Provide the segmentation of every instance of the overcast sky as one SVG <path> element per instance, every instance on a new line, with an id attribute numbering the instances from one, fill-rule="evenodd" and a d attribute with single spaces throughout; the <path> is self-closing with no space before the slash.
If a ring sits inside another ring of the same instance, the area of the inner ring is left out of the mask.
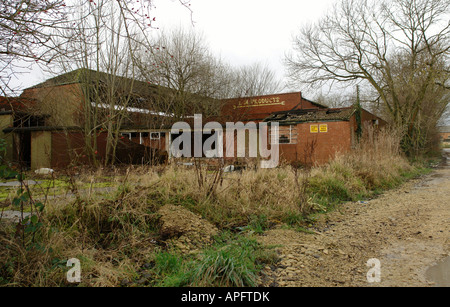
<path id="1" fill-rule="evenodd" d="M 211 48 L 215 53 L 229 63 L 237 66 L 259 62 L 266 63 L 282 78 L 284 74 L 284 68 L 282 62 L 285 54 L 292 46 L 292 35 L 298 31 L 302 24 L 316 20 L 330 7 L 335 0 L 278 0 L 274 1 L 264 0 L 191 0 L 192 17 L 189 10 L 179 4 L 179 0 L 154 0 L 156 21 L 153 26 L 163 29 L 180 26 L 192 28 L 203 33 Z M 23 89 L 44 81 L 48 75 L 45 76 L 35 70 L 31 75 L 20 75 L 20 80 L 13 80 L 15 85 Z"/>
<path id="2" fill-rule="evenodd" d="M 292 35 L 297 33 L 303 23 L 314 21 L 324 13 L 335 0 L 279 0 L 275 1 L 271 0 L 191 0 L 193 27 L 196 31 L 203 31 L 213 50 L 236 64 L 246 64 L 255 61 L 266 61 L 275 66 L 280 68 L 280 61 L 292 44 Z M 163 28 L 176 26 L 180 24 L 187 27 L 192 27 L 191 16 L 187 9 L 183 8 L 177 0 L 154 0 L 156 7 L 155 13 L 158 21 L 156 25 Z"/>
<path id="3" fill-rule="evenodd" d="M 331 7 L 335 0 L 279 0 L 275 1 L 267 0 L 191 0 L 192 22 L 190 12 L 179 4 L 179 0 L 154 0 L 156 8 L 155 13 L 157 17 L 157 26 L 161 28 L 174 27 L 181 25 L 187 27 L 192 27 L 197 31 L 203 32 L 212 50 L 230 64 L 239 66 L 259 62 L 266 63 L 277 72 L 280 79 L 284 76 L 285 70 L 282 62 L 286 52 L 290 50 L 292 45 L 292 36 L 297 33 L 302 25 L 309 22 L 313 22 L 319 18 Z"/>

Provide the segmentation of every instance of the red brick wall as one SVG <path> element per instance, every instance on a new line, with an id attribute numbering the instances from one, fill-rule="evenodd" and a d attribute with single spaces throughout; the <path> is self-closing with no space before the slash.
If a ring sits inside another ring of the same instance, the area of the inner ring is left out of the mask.
<path id="1" fill-rule="evenodd" d="M 35 114 L 48 115 L 51 117 L 47 120 L 47 126 L 80 126 L 84 122 L 83 103 L 84 98 L 80 84 L 69 84 L 65 85 L 62 85 L 50 87 L 34 88 L 25 89 L 20 98 L 25 98 L 34 99 L 38 101 L 30 111 Z"/>
<path id="2" fill-rule="evenodd" d="M 376 120 L 377 122 L 378 120 L 378 125 L 380 128 L 386 126 L 387 124 L 387 122 L 381 119 L 375 115 L 363 109 L 362 112 L 361 116 L 361 120 L 363 125 L 363 128 L 365 123 L 370 124 L 374 124 Z M 355 129 L 356 131 L 356 126 Z"/>
<path id="3" fill-rule="evenodd" d="M 347 121 L 339 121 L 335 122 L 320 122 L 302 123 L 295 126 L 298 134 L 297 144 L 280 144 L 280 162 L 292 163 L 297 162 L 301 164 L 323 164 L 329 162 L 339 152 L 344 153 L 351 150 L 351 123 Z M 311 125 L 319 127 L 321 125 L 327 125 L 327 132 L 311 133 Z"/>
<path id="4" fill-rule="evenodd" d="M 329 162 L 338 152 L 344 153 L 351 150 L 351 126 L 349 121 L 338 121 L 336 122 L 301 123 L 297 126 L 299 137 L 297 148 L 297 154 L 298 160 L 302 163 L 314 163 L 321 164 Z M 327 125 L 327 132 L 311 133 L 310 129 L 311 125 L 323 125 Z M 312 151 L 312 155 L 310 155 L 311 151 L 309 150 L 314 142 L 315 144 L 314 151 Z"/>
<path id="5" fill-rule="evenodd" d="M 11 110 L 18 111 L 27 111 L 28 108 L 33 107 L 33 105 L 37 102 L 35 101 L 36 100 L 19 97 L 6 97 L 0 96 L 0 111 L 7 111 Z"/>
<path id="6" fill-rule="evenodd" d="M 297 130 L 297 140 L 296 144 L 279 144 L 280 154 L 280 163 L 291 163 L 298 162 L 302 164 L 323 164 L 328 162 L 334 157 L 337 152 L 345 153 L 351 150 L 351 130 L 352 124 L 348 121 L 338 121 L 336 122 L 328 122 L 306 123 L 299 124 L 293 127 Z M 310 128 L 311 125 L 322 125 L 327 124 L 327 132 L 311 133 Z M 310 155 L 309 146 L 315 142 L 314 151 Z M 236 156 L 237 143 L 236 145 L 237 139 L 235 136 L 234 145 L 235 154 Z M 226 139 L 224 136 L 224 151 L 226 151 Z M 246 152 L 246 156 L 248 157 L 248 152 Z"/>
<path id="7" fill-rule="evenodd" d="M 442 140 L 446 140 L 450 139 L 450 133 L 439 133 L 440 136 Z"/>
<path id="8" fill-rule="evenodd" d="M 85 148 L 84 134 L 81 132 L 67 132 L 67 134 L 63 132 L 52 132 L 52 147 L 51 162 L 52 168 L 62 168 L 72 164 L 76 165 L 85 164 L 89 164 L 89 160 L 86 155 Z M 104 159 L 106 151 L 106 133 L 101 133 L 97 139 L 97 144 L 98 150 L 97 155 L 100 160 Z"/>
<path id="9" fill-rule="evenodd" d="M 166 150 L 166 137 L 160 135 L 160 139 L 152 139 L 148 136 L 142 137 L 142 145 L 153 149 Z M 141 138 L 139 136 L 131 138 L 131 141 L 137 144 L 141 144 Z M 167 132 L 166 135 L 168 134 Z"/>

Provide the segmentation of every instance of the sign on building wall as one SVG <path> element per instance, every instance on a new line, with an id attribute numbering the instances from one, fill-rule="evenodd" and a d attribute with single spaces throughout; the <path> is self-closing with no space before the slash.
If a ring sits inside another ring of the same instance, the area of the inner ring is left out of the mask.
<path id="1" fill-rule="evenodd" d="M 327 133 L 328 131 L 328 125 L 326 124 L 321 124 L 319 127 L 320 134 L 321 133 Z"/>
<path id="2" fill-rule="evenodd" d="M 315 125 L 310 125 L 310 133 L 327 133 L 328 131 L 328 126 L 327 124 L 323 124 L 317 125 L 317 124 Z"/>
<path id="3" fill-rule="evenodd" d="M 286 101 L 282 101 L 280 97 L 268 97 L 264 98 L 252 99 L 248 99 L 241 101 L 239 101 L 235 106 L 234 104 L 233 109 L 248 108 L 260 107 L 267 106 L 273 106 L 282 105 L 282 106 L 286 105 Z"/>

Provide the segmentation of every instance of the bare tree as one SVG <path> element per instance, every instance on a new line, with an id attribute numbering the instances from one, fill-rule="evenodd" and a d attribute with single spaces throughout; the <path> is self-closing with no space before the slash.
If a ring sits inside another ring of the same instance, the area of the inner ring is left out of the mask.
<path id="1" fill-rule="evenodd" d="M 446 110 L 440 119 L 439 124 L 439 126 L 446 126 L 450 125 L 450 104 L 448 104 Z"/>
<path id="2" fill-rule="evenodd" d="M 168 32 L 163 32 L 149 47 L 141 51 L 141 57 L 142 79 L 163 87 L 169 90 L 171 94 L 167 96 L 168 100 L 161 100 L 163 104 L 160 109 L 165 109 L 167 113 L 173 114 L 178 117 L 197 112 L 202 113 L 207 116 L 219 114 L 222 99 L 262 95 L 280 92 L 284 89 L 281 82 L 277 80 L 276 75 L 268 66 L 258 63 L 241 67 L 233 67 L 212 53 L 203 35 L 190 30 L 178 28 Z"/>
<path id="3" fill-rule="evenodd" d="M 11 88 L 10 81 L 13 77 L 19 78 L 19 74 L 26 74 L 37 64 L 46 67 L 51 63 L 56 56 L 64 54 L 68 57 L 72 50 L 68 44 L 80 38 L 68 30 L 80 27 L 80 23 L 86 19 L 93 10 L 86 9 L 100 6 L 104 1 L 81 0 L 1 0 L 0 5 L 0 94 L 5 95 L 12 93 L 20 89 Z M 156 17 L 153 13 L 153 0 L 117 0 L 116 4 L 117 11 L 126 22 L 127 31 L 133 32 L 137 29 L 144 31 L 153 27 Z M 190 0 L 177 0 L 180 4 L 187 8 L 192 14 L 190 7 Z"/>
<path id="4" fill-rule="evenodd" d="M 152 91 L 144 88 L 142 82 L 136 81 L 139 55 L 136 51 L 150 43 L 146 38 L 154 31 L 153 22 L 156 18 L 151 15 L 151 1 L 118 1 L 98 0 L 83 6 L 83 0 L 79 0 L 79 10 L 74 18 L 80 21 L 65 34 L 75 38 L 65 45 L 71 53 L 61 53 L 58 58 L 59 70 L 65 72 L 78 71 L 74 76 L 81 85 L 82 91 L 83 114 L 79 124 L 83 131 L 87 152 L 94 164 L 98 165 L 97 156 L 98 147 L 97 140 L 101 132 L 106 133 L 106 152 L 104 165 L 115 163 L 116 149 L 120 136 L 120 131 L 125 121 L 132 122 L 130 109 L 136 110 L 140 107 L 151 108 L 148 104 L 144 106 L 144 101 L 150 100 L 148 93 Z M 188 6 L 188 1 L 179 1 L 183 5 Z"/>
<path id="5" fill-rule="evenodd" d="M 154 39 L 148 47 L 140 50 L 140 66 L 141 79 L 159 87 L 162 90 L 158 109 L 177 118 L 198 113 L 209 115 L 217 114 L 221 107 L 219 99 L 223 98 L 228 80 L 226 77 L 227 71 L 222 61 L 214 56 L 210 50 L 203 35 L 189 30 L 179 28 L 162 32 Z"/>
<path id="6" fill-rule="evenodd" d="M 322 105 L 326 106 L 330 108 L 338 108 L 352 106 L 350 105 L 354 104 L 355 99 L 354 95 L 345 95 L 338 93 L 323 93 L 321 92 L 315 96 L 314 101 Z"/>
<path id="7" fill-rule="evenodd" d="M 259 63 L 255 63 L 249 65 L 233 69 L 231 71 L 232 88 L 230 91 L 230 97 L 246 97 L 266 95 L 282 92 L 285 88 L 281 81 L 277 77 L 274 71 L 266 64 Z"/>
<path id="8" fill-rule="evenodd" d="M 372 101 L 379 101 L 382 109 L 394 125 L 404 132 L 403 149 L 411 155 L 424 148 L 423 124 L 433 122 L 434 126 L 448 103 L 444 97 L 448 91 L 449 73 L 449 63 L 448 58 L 450 47 L 449 39 L 450 31 L 449 15 L 450 2 L 440 0 L 396 0 L 390 1 L 342 0 L 332 11 L 315 24 L 306 26 L 294 40 L 295 52 L 286 57 L 286 63 L 291 75 L 291 79 L 312 86 L 322 85 L 328 82 L 352 84 L 359 83 L 374 95 Z M 432 110 L 432 114 L 423 112 Z"/>
<path id="9" fill-rule="evenodd" d="M 82 97 L 77 97 L 83 104 L 83 113 L 82 119 L 64 116 L 73 111 L 73 106 L 59 114 L 64 104 L 54 99 L 61 99 L 56 92 L 46 96 L 47 102 L 40 103 L 32 113 L 44 113 L 59 116 L 52 116 L 51 120 L 56 125 L 68 126 L 68 121 L 80 126 L 84 133 L 87 153 L 96 164 L 97 138 L 100 131 L 107 131 L 106 157 L 105 164 L 113 163 L 121 124 L 129 117 L 128 106 L 141 101 L 135 91 L 136 51 L 141 46 L 148 45 L 147 34 L 154 30 L 153 0 L 121 0 L 115 1 L 93 0 L 5 0 L 0 3 L 0 94 L 7 95 L 14 91 L 10 86 L 10 79 L 21 72 L 27 73 L 35 63 L 42 64 L 53 73 L 68 72 L 78 68 L 74 81 L 81 81 Z M 178 0 L 180 4 L 186 7 L 191 13 L 189 0 Z M 66 93 L 75 97 L 80 93 Z"/>
<path id="10" fill-rule="evenodd" d="M 70 9 L 64 0 L 49 0 L 45 1 L 33 0 L 2 0 L 0 3 L 0 94 L 5 95 L 12 93 L 15 89 L 10 87 L 10 79 L 21 72 L 26 72 L 26 68 L 35 63 L 47 63 L 51 61 L 55 55 L 55 51 L 59 46 L 54 37 L 54 30 L 65 28 L 67 25 L 66 21 L 68 13 Z"/>

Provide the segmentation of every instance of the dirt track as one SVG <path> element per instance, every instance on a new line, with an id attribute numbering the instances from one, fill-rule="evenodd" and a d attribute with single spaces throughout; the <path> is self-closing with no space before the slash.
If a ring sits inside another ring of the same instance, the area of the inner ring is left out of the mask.
<path id="1" fill-rule="evenodd" d="M 269 231 L 259 239 L 262 243 L 279 246 L 281 261 L 276 267 L 268 267 L 263 271 L 262 286 L 294 287 L 313 286 L 343 286 L 347 287 L 358 286 L 382 286 L 386 287 L 409 286 L 434 286 L 434 282 L 427 280 L 426 272 L 429 267 L 449 256 L 450 252 L 450 166 L 443 166 L 424 178 L 412 181 L 396 190 L 388 192 L 376 199 L 362 203 L 348 203 L 342 206 L 340 210 L 323 216 L 316 226 L 317 234 L 300 233 L 290 230 L 277 229 Z M 380 260 L 380 282 L 368 283 L 367 274 L 370 269 L 367 265 L 367 261 L 372 258 Z M 450 152 L 446 153 L 450 161 Z"/>

